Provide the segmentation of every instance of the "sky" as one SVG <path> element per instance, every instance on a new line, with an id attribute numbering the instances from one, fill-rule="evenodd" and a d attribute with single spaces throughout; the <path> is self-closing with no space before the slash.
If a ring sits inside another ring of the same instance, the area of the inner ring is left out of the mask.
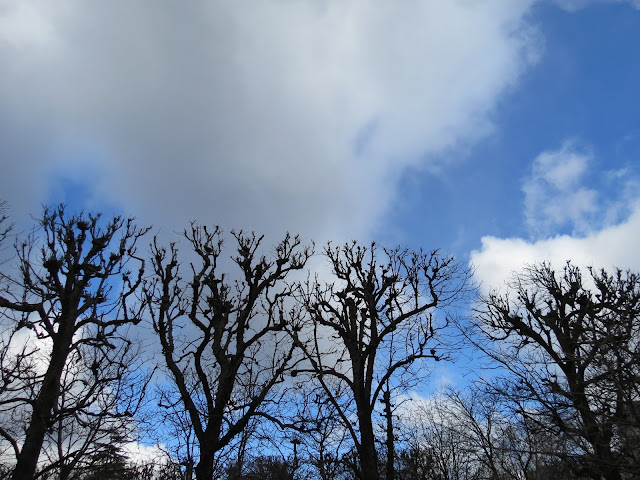
<path id="1" fill-rule="evenodd" d="M 511 272 L 530 262 L 549 261 L 560 267 L 567 259 L 586 266 L 640 269 L 640 119 L 640 54 L 640 2 L 617 0 L 331 0 L 169 1 L 0 0 L 0 199 L 7 199 L 14 222 L 25 222 L 45 204 L 68 203 L 72 208 L 132 215 L 158 232 L 180 231 L 191 221 L 263 233 L 275 244 L 287 230 L 319 244 L 353 239 L 443 251 L 471 264 L 483 289 L 499 288 Z"/>

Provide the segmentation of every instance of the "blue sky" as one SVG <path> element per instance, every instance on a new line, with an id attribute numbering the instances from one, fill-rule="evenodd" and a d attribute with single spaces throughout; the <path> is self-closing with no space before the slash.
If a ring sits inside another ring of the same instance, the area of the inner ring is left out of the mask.
<path id="1" fill-rule="evenodd" d="M 191 220 L 265 232 L 275 241 L 286 229 L 316 240 L 376 239 L 385 243 L 442 249 L 476 265 L 478 278 L 485 286 L 500 285 L 507 273 L 530 261 L 571 259 L 579 263 L 640 269 L 640 255 L 634 245 L 640 231 L 640 135 L 638 81 L 640 74 L 640 7 L 636 1 L 507 0 L 386 2 L 371 0 L 337 0 L 261 1 L 248 8 L 236 2 L 98 2 L 90 6 L 78 0 L 57 4 L 35 0 L 8 0 L 0 4 L 0 127 L 0 197 L 8 200 L 16 221 L 37 213 L 42 203 L 64 201 L 80 208 L 130 214 L 162 231 L 180 230 Z"/>
<path id="2" fill-rule="evenodd" d="M 470 148 L 452 165 L 434 175 L 416 170 L 408 171 L 402 180 L 393 223 L 412 242 L 420 243 L 421 238 L 439 245 L 454 245 L 460 255 L 480 247 L 481 236 L 535 238 L 536 234 L 528 229 L 523 214 L 525 207 L 524 183 L 530 175 L 534 159 L 545 150 L 559 150 L 567 142 L 572 143 L 574 150 L 592 157 L 583 182 L 601 193 L 600 203 L 620 199 L 620 182 L 603 180 L 601 174 L 607 171 L 627 169 L 629 176 L 639 175 L 640 134 L 638 80 L 640 76 L 640 58 L 635 47 L 640 45 L 640 13 L 626 4 L 596 5 L 573 12 L 567 12 L 547 3 L 532 8 L 531 20 L 545 41 L 539 60 L 523 74 L 517 85 L 500 100 L 491 114 L 496 127 L 493 133 Z M 549 236 L 573 233 L 571 226 L 564 224 L 546 232 Z"/>

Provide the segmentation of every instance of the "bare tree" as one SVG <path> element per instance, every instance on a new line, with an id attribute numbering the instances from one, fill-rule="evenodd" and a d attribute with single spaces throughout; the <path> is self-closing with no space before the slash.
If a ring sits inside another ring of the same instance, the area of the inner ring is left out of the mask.
<path id="1" fill-rule="evenodd" d="M 402 416 L 399 429 L 404 440 L 399 459 L 400 466 L 398 478 L 403 479 L 499 480 L 542 479 L 555 477 L 566 479 L 574 478 L 569 469 L 560 463 L 556 455 L 566 449 L 562 441 L 528 424 L 522 416 L 516 415 L 505 405 L 502 397 L 484 392 L 482 383 L 468 385 L 460 390 L 449 388 L 421 401 L 412 403 Z"/>
<path id="2" fill-rule="evenodd" d="M 487 391 L 482 383 L 468 385 L 464 390 L 449 389 L 437 407 L 444 411 L 449 421 L 449 427 L 457 431 L 458 442 L 457 448 L 465 453 L 477 468 L 474 478 L 495 478 L 517 480 L 524 478 L 534 478 L 544 470 L 551 474 L 550 467 L 557 463 L 557 454 L 567 449 L 561 438 L 556 438 L 539 429 L 524 417 L 511 410 L 502 397 Z"/>
<path id="3" fill-rule="evenodd" d="M 55 423 L 45 436 L 43 454 L 47 460 L 38 471 L 35 477 L 45 476 L 51 472 L 59 480 L 75 478 L 93 472 L 101 460 L 134 438 L 136 424 L 133 419 L 145 398 L 145 391 L 152 373 L 142 365 L 139 349 L 133 346 L 132 339 L 113 338 L 106 347 L 81 346 L 69 355 L 61 380 L 61 391 L 55 409 L 57 414 Z M 122 454 L 122 462 L 126 457 Z"/>
<path id="4" fill-rule="evenodd" d="M 194 430 L 187 412 L 176 408 L 159 408 L 153 412 L 152 418 L 156 419 L 158 424 L 162 425 L 163 429 L 158 429 L 154 426 L 149 434 L 150 437 L 155 439 L 161 447 L 168 459 L 172 459 L 179 467 L 184 474 L 184 479 L 191 480 L 193 477 L 193 472 L 197 455 L 197 440 L 194 434 Z M 157 407 L 163 407 L 162 400 L 170 397 L 174 394 L 168 385 L 160 389 L 159 395 L 161 400 Z"/>
<path id="5" fill-rule="evenodd" d="M 289 422 L 300 427 L 294 438 L 298 440 L 305 457 L 305 461 L 309 466 L 313 477 L 322 480 L 337 480 L 344 477 L 345 472 L 347 472 L 347 465 L 345 460 L 354 448 L 349 435 L 331 402 L 324 393 L 321 387 L 301 376 L 297 378 L 294 387 L 297 393 L 295 401 L 297 402 L 296 417 Z M 326 378 L 326 382 L 332 383 L 332 388 L 339 389 L 343 386 Z M 343 393 L 334 390 L 334 396 L 342 397 Z"/>
<path id="6" fill-rule="evenodd" d="M 469 271 L 452 258 L 441 257 L 437 251 L 427 253 L 396 249 L 379 251 L 373 243 L 369 249 L 354 242 L 340 247 L 327 246 L 324 253 L 330 264 L 334 280 L 324 283 L 319 281 L 309 282 L 301 295 L 310 322 L 305 332 L 292 332 L 305 354 L 310 367 L 298 371 L 310 374 L 323 390 L 354 442 L 358 458 L 355 470 L 357 476 L 365 480 L 379 479 L 374 412 L 385 388 L 398 388 L 415 376 L 417 361 L 428 358 L 437 361 L 446 356 L 437 339 L 437 332 L 447 324 L 446 314 L 441 310 L 437 316 L 434 309 L 449 306 L 460 299 L 469 288 Z"/>
<path id="7" fill-rule="evenodd" d="M 284 332 L 285 327 L 294 328 L 299 316 L 291 300 L 294 288 L 285 281 L 293 272 L 303 269 L 311 253 L 310 249 L 303 247 L 299 239 L 288 236 L 274 248 L 274 258 L 259 255 L 263 237 L 231 232 L 237 244 L 237 255 L 232 259 L 238 269 L 236 281 L 221 270 L 223 239 L 219 228 L 211 232 L 205 227 L 193 225 L 183 234 L 196 255 L 186 282 L 180 277 L 177 245 L 173 244 L 167 249 L 154 242 L 152 249 L 153 276 L 145 287 L 146 302 L 162 349 L 163 365 L 166 369 L 171 385 L 165 392 L 162 405 L 172 410 L 185 411 L 197 442 L 199 457 L 194 471 L 198 480 L 209 480 L 213 477 L 215 456 L 240 434 L 254 416 L 270 417 L 268 406 L 276 387 L 284 382 L 284 376 L 297 361 L 293 343 Z"/>
<path id="8" fill-rule="evenodd" d="M 433 480 L 466 480 L 490 478 L 498 478 L 485 476 L 481 465 L 477 459 L 477 450 L 469 441 L 468 432 L 462 428 L 458 414 L 444 395 L 436 394 L 427 401 L 414 402 L 403 416 L 401 426 L 406 446 L 399 457 L 403 466 L 400 472 L 401 478 Z"/>
<path id="9" fill-rule="evenodd" d="M 16 242 L 17 265 L 13 270 L 10 262 L 3 265 L 0 310 L 6 329 L 0 357 L 4 387 L 0 387 L 0 414 L 4 420 L 0 435 L 11 447 L 16 461 L 12 479 L 34 478 L 41 452 L 47 438 L 65 431 L 73 431 L 74 445 L 64 449 L 60 443 L 56 466 L 69 465 L 79 459 L 85 450 L 75 448 L 81 430 L 95 436 L 115 418 L 131 420 L 139 390 L 131 397 L 122 378 L 132 365 L 127 357 L 131 344 L 123 335 L 123 327 L 139 322 L 141 318 L 130 299 L 142 281 L 144 262 L 135 253 L 136 243 L 146 230 L 135 227 L 133 221 L 116 217 L 104 223 L 98 215 L 68 215 L 62 205 L 54 209 L 45 209 L 38 226 L 30 236 Z M 99 418 L 92 431 L 87 423 Z M 121 401 L 130 402 L 120 411 Z"/>
<path id="10" fill-rule="evenodd" d="M 596 479 L 618 480 L 640 471 L 637 440 L 640 429 L 640 293 L 640 282 L 636 273 L 616 271 L 612 274 L 590 269 L 586 280 L 578 267 L 567 264 L 562 272 L 556 273 L 547 263 L 528 268 L 516 278 L 509 295 L 492 293 L 483 300 L 484 306 L 479 312 L 479 327 L 491 343 L 483 348 L 510 373 L 494 381 L 494 391 L 508 399 L 517 412 L 538 428 L 567 439 L 570 443 L 570 450 L 557 453 L 563 461 L 573 463 L 578 474 Z"/>

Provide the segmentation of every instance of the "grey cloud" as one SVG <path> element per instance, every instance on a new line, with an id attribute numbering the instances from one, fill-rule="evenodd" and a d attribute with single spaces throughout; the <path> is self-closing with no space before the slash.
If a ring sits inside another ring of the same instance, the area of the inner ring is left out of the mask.
<path id="1" fill-rule="evenodd" d="M 490 114 L 496 101 L 534 59 L 540 42 L 525 21 L 530 1 L 490 0 L 478 2 L 278 1 L 247 3 L 219 1 L 202 2 L 42 2 L 35 0 L 15 0 L 0 10 L 0 26 L 11 26 L 0 39 L 0 56 L 6 72 L 0 81 L 0 127 L 0 152 L 8 165 L 0 181 L 2 192 L 14 206 L 31 210 L 47 197 L 52 172 L 64 176 L 72 168 L 76 179 L 87 166 L 50 154 L 61 139 L 78 138 L 100 152 L 89 160 L 101 164 L 86 171 L 100 174 L 95 183 L 96 196 L 139 216 L 145 222 L 178 229 L 190 219 L 275 233 L 290 229 L 320 239 L 366 236 L 374 222 L 383 214 L 395 192 L 394 178 L 405 166 L 426 160 L 429 155 L 485 135 L 491 129 Z"/>

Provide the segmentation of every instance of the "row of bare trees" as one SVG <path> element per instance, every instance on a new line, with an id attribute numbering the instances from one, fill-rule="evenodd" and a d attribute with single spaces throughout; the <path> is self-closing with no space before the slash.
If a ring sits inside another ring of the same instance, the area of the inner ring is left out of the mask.
<path id="1" fill-rule="evenodd" d="M 192 224 L 175 243 L 164 244 L 128 219 L 69 213 L 61 206 L 47 210 L 28 234 L 12 232 L 3 216 L 0 292 L 0 462 L 8 479 L 182 478 L 186 479 L 299 478 L 386 480 L 579 477 L 612 480 L 632 478 L 640 464 L 636 442 L 639 431 L 640 284 L 635 273 L 590 271 L 585 280 L 580 269 L 569 264 L 560 273 L 543 264 L 525 269 L 505 295 L 494 293 L 478 301 L 468 267 L 438 253 L 357 244 L 328 245 L 317 255 L 297 237 L 288 236 L 269 250 L 261 236 L 232 231 L 228 247 L 220 229 Z M 456 324 L 470 343 L 500 369 L 469 387 L 417 403 L 412 398 L 436 362 L 453 359 L 459 346 L 446 339 Z M 159 441 L 167 455 L 164 462 L 135 466 L 121 448 L 139 436 Z"/>

